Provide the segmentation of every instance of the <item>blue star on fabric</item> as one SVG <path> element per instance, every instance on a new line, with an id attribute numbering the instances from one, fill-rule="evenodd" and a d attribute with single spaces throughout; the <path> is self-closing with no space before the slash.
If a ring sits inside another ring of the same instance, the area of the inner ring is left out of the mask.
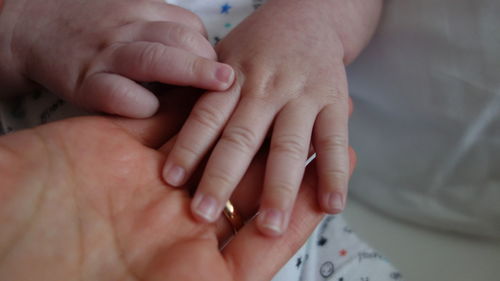
<path id="1" fill-rule="evenodd" d="M 221 9 L 220 13 L 223 14 L 229 14 L 229 10 L 233 7 L 231 6 L 227 3 L 225 3 L 221 8 Z"/>

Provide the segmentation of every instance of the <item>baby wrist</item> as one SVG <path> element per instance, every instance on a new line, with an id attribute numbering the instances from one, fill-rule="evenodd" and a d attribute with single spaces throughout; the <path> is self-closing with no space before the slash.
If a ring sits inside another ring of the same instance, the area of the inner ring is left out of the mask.
<path id="1" fill-rule="evenodd" d="M 16 55 L 18 48 L 17 44 L 15 44 L 13 36 L 16 23 L 18 20 L 21 1 L 11 0 L 0 0 L 0 98 L 12 97 L 13 96 L 32 91 L 35 87 L 33 83 L 23 75 L 23 70 L 24 61 L 20 56 Z"/>

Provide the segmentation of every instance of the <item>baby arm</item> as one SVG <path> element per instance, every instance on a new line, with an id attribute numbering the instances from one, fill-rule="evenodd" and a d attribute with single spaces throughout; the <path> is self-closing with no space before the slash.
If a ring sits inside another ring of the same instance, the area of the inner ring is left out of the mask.
<path id="1" fill-rule="evenodd" d="M 115 0 L 88 0 L 84 1 L 64 0 L 5 0 L 0 11 L 0 97 L 28 91 L 35 85 L 39 85 L 72 102 L 89 109 L 132 117 L 148 117 L 158 109 L 158 99 L 138 82 L 157 82 L 215 90 L 226 90 L 231 84 L 234 76 L 232 68 L 227 65 L 216 62 L 216 53 L 204 35 L 204 26 L 196 15 L 182 8 L 159 1 Z"/>
<path id="2" fill-rule="evenodd" d="M 357 56 L 368 42 L 376 27 L 382 4 L 381 0 L 373 1 L 271 0 L 244 21 L 216 46 L 220 61 L 232 65 L 238 75 L 236 81 L 227 92 L 213 92 L 201 97 L 182 129 L 174 146 L 167 159 L 164 170 L 164 179 L 172 185 L 182 185 L 212 146 L 214 146 L 192 203 L 193 214 L 201 221 L 214 221 L 245 172 L 249 164 L 271 129 L 270 152 L 267 162 L 259 215 L 257 219 L 261 231 L 269 235 L 280 235 L 286 229 L 295 198 L 304 172 L 304 164 L 312 144 L 317 155 L 319 184 L 318 189 L 319 204 L 324 211 L 335 214 L 344 208 L 349 175 L 348 120 L 349 104 L 345 66 Z"/>

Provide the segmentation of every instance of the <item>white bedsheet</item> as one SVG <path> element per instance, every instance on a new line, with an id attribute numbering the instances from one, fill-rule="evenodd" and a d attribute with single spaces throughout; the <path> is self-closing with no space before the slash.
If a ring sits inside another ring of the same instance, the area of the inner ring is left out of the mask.
<path id="1" fill-rule="evenodd" d="M 392 219 L 368 208 L 364 205 L 350 198 L 345 215 L 347 222 L 359 236 L 365 240 L 387 257 L 400 269 L 406 281 L 495 281 L 500 280 L 500 240 L 490 240 L 458 235 L 450 232 L 440 232 L 406 223 L 399 220 Z"/>

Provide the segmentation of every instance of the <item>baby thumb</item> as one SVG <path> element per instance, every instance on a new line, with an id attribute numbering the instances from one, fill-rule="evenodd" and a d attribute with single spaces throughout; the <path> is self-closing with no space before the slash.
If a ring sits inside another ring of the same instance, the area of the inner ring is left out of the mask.
<path id="1" fill-rule="evenodd" d="M 74 97 L 73 101 L 78 105 L 90 110 L 97 111 L 133 118 L 145 118 L 150 117 L 156 113 L 159 107 L 159 101 L 155 95 L 137 83 L 131 80 L 119 75 L 111 73 L 95 73 L 85 79 L 81 87 Z"/>

